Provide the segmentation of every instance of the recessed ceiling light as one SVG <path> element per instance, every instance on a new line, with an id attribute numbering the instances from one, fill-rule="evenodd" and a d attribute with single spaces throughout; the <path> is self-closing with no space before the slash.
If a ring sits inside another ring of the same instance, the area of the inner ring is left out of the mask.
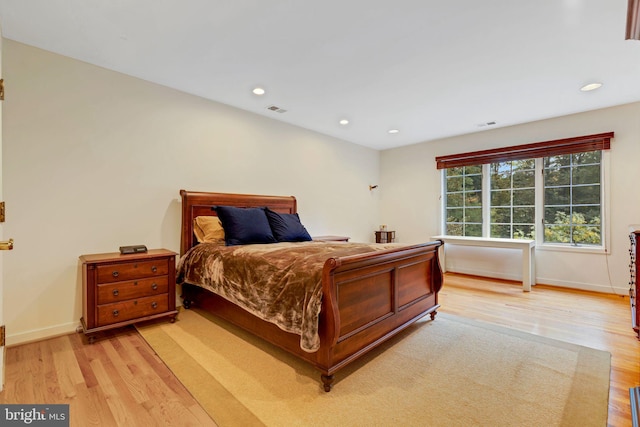
<path id="1" fill-rule="evenodd" d="M 392 129 L 388 130 L 388 133 L 391 134 L 395 134 L 399 133 L 399 130 L 397 129 Z"/>
<path id="2" fill-rule="evenodd" d="M 345 119 L 341 119 L 339 122 L 339 124 L 345 126 L 349 124 L 349 120 Z"/>
<path id="3" fill-rule="evenodd" d="M 600 88 L 602 85 L 602 83 L 589 83 L 591 84 L 587 84 L 581 87 L 580 90 L 584 92 L 591 91 Z"/>
<path id="4" fill-rule="evenodd" d="M 260 87 L 255 87 L 252 92 L 256 95 L 258 95 L 260 96 L 265 94 L 265 90 L 264 89 Z"/>

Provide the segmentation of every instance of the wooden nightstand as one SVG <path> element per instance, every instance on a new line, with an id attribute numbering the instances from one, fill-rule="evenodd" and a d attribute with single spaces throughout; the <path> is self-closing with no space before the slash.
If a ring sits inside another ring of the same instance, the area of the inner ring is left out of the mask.
<path id="1" fill-rule="evenodd" d="M 343 236 L 325 235 L 327 236 L 318 236 L 312 237 L 313 242 L 314 241 L 319 241 L 326 242 L 335 241 L 333 242 L 341 241 L 348 242 L 350 238 L 351 237 Z"/>
<path id="2" fill-rule="evenodd" d="M 83 282 L 83 316 L 81 320 L 83 331 L 91 344 L 95 339 L 95 333 L 105 330 L 120 327 L 134 323 L 168 316 L 173 323 L 177 315 L 175 291 L 175 261 L 176 253 L 165 249 L 154 249 L 144 253 L 123 255 L 116 253 L 81 255 Z"/>

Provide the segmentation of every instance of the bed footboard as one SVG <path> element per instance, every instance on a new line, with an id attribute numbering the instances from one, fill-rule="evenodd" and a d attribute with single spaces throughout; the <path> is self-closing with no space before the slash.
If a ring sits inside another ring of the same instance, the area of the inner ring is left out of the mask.
<path id="1" fill-rule="evenodd" d="M 323 311 L 321 316 L 320 339 L 323 343 L 318 356 L 318 365 L 323 370 L 322 379 L 325 391 L 330 391 L 334 372 L 351 362 L 399 332 L 423 316 L 430 314 L 433 320 L 438 308 L 438 292 L 442 286 L 442 273 L 438 258 L 438 249 L 442 242 L 437 241 L 370 254 L 328 259 L 323 269 Z"/>

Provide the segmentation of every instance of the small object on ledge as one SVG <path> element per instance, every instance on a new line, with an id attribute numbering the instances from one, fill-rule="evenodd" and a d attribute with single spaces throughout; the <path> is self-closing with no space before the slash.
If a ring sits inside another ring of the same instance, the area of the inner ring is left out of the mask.
<path id="1" fill-rule="evenodd" d="M 376 241 L 376 243 L 393 243 L 395 239 L 395 231 L 375 231 Z"/>
<path id="2" fill-rule="evenodd" d="M 131 245 L 129 246 L 120 246 L 119 249 L 121 254 L 129 254 L 146 253 L 148 248 L 144 245 Z"/>

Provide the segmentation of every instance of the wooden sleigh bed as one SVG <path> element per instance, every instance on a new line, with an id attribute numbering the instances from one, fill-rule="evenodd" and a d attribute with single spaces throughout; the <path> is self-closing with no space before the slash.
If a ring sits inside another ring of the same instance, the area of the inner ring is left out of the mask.
<path id="1" fill-rule="evenodd" d="M 182 282 L 183 307 L 188 308 L 192 306 L 207 310 L 227 321 L 248 331 L 314 365 L 321 373 L 321 379 L 325 392 L 331 390 L 335 372 L 352 362 L 427 314 L 434 320 L 438 306 L 438 293 L 442 285 L 442 275 L 438 258 L 438 249 L 442 242 L 436 241 L 421 244 L 402 246 L 351 256 L 330 256 L 324 263 L 321 275 L 321 306 L 318 322 L 319 350 L 312 352 L 301 349 L 300 337 L 258 317 L 226 299 L 194 283 Z M 194 235 L 194 218 L 201 216 L 216 216 L 215 206 L 229 206 L 242 208 L 265 207 L 283 214 L 294 214 L 297 210 L 296 198 L 289 197 L 196 192 L 181 190 L 182 206 L 181 257 L 198 243 Z"/>

